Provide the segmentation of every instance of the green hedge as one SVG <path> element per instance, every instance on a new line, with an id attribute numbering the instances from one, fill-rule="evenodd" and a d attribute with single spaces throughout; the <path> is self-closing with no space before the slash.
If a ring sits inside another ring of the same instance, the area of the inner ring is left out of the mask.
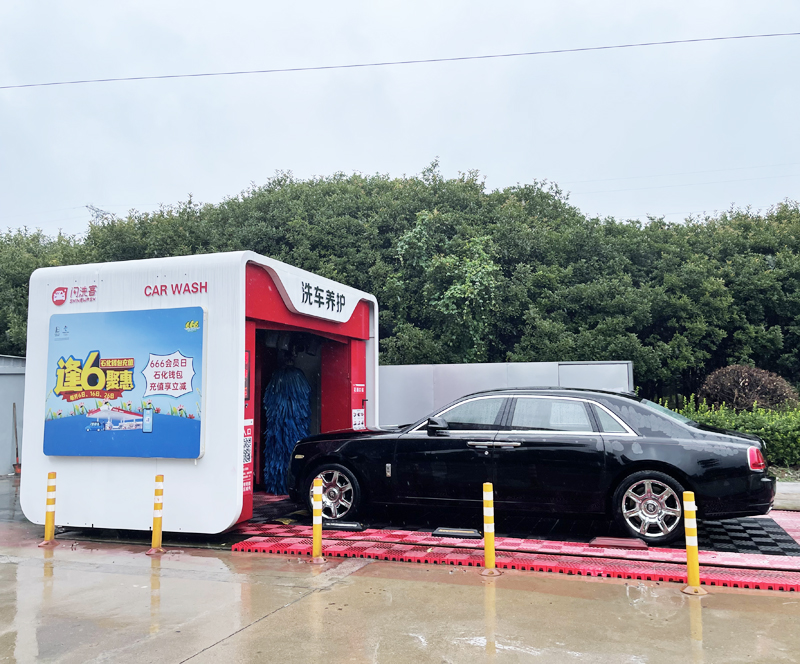
<path id="1" fill-rule="evenodd" d="M 719 407 L 708 406 L 705 401 L 698 403 L 693 397 L 686 400 L 681 408 L 676 411 L 697 422 L 721 428 L 740 431 L 760 436 L 766 443 L 766 456 L 771 464 L 786 466 L 800 464 L 800 409 L 772 410 L 757 407 L 752 411 L 736 411 L 723 405 Z"/>

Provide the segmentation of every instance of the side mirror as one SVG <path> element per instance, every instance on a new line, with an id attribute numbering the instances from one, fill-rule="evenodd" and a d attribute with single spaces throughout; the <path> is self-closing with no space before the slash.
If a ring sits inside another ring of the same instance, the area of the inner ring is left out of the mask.
<path id="1" fill-rule="evenodd" d="M 440 417 L 432 417 L 429 418 L 426 426 L 428 435 L 433 436 L 439 432 L 445 430 L 449 428 L 447 421 Z"/>

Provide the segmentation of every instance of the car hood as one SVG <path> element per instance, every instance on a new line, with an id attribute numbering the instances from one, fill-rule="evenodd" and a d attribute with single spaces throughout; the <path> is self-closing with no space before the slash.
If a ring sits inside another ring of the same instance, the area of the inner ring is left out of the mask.
<path id="1" fill-rule="evenodd" d="M 372 438 L 375 437 L 388 436 L 397 433 L 397 430 L 373 429 L 354 430 L 352 429 L 345 429 L 309 436 L 298 441 L 298 444 L 322 442 L 332 440 L 344 440 L 368 437 Z"/>

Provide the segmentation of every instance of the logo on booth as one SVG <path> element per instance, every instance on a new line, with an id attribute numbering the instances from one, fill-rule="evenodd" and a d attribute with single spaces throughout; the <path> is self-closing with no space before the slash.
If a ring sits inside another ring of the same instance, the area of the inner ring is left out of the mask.
<path id="1" fill-rule="evenodd" d="M 54 290 L 52 294 L 52 301 L 55 305 L 60 306 L 64 304 L 67 300 L 68 288 L 66 287 L 59 287 Z"/>
<path id="2" fill-rule="evenodd" d="M 68 301 L 72 304 L 77 303 L 84 303 L 96 301 L 97 291 L 98 287 L 95 283 L 88 286 L 73 286 L 71 289 L 67 287 L 60 287 L 55 289 L 52 294 L 52 301 L 55 305 L 60 306 L 64 304 Z"/>

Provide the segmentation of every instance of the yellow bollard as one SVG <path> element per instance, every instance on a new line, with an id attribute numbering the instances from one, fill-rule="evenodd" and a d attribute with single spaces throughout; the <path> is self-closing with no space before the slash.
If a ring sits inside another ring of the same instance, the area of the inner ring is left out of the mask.
<path id="1" fill-rule="evenodd" d="M 57 546 L 55 539 L 55 510 L 56 472 L 48 472 L 47 489 L 45 526 L 45 538 L 38 546 L 40 547 Z"/>
<path id="2" fill-rule="evenodd" d="M 153 515 L 152 540 L 151 548 L 146 553 L 146 555 L 154 555 L 164 553 L 162 546 L 162 519 L 163 497 L 163 489 L 164 475 L 156 475 L 155 484 L 154 510 Z"/>
<path id="3" fill-rule="evenodd" d="M 683 494 L 683 500 L 685 535 L 687 560 L 687 586 L 682 589 L 683 593 L 691 595 L 706 595 L 707 593 L 700 585 L 698 550 L 698 544 L 695 497 L 693 492 L 685 491 Z"/>
<path id="4" fill-rule="evenodd" d="M 317 564 L 323 564 L 325 560 L 322 554 L 322 479 L 318 477 L 313 480 L 313 505 L 312 528 L 312 563 Z"/>
<path id="5" fill-rule="evenodd" d="M 480 573 L 484 576 L 498 576 L 502 573 L 495 566 L 495 543 L 494 520 L 493 493 L 493 485 L 490 483 L 483 483 L 483 504 L 484 526 L 484 570 Z"/>

